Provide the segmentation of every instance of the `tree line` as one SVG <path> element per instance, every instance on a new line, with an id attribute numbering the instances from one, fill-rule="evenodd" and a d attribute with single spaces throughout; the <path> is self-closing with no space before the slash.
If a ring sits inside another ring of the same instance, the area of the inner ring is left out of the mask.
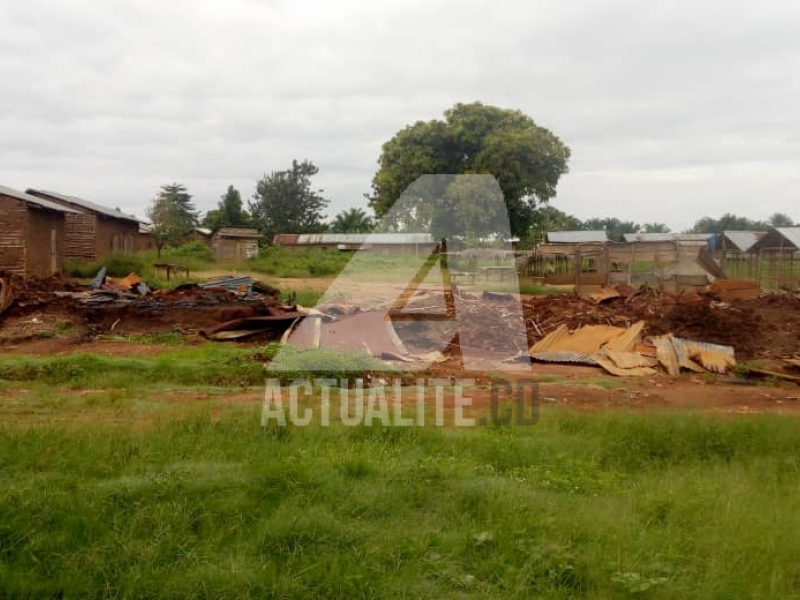
<path id="1" fill-rule="evenodd" d="M 289 169 L 266 173 L 256 183 L 255 190 L 246 207 L 239 190 L 230 184 L 215 208 L 202 215 L 195 207 L 192 196 L 185 185 L 178 183 L 163 185 L 149 207 L 147 214 L 152 223 L 152 235 L 157 247 L 181 244 L 198 227 L 205 227 L 215 231 L 222 227 L 256 227 L 268 242 L 278 233 L 319 233 L 327 231 L 354 233 L 370 232 L 374 226 L 374 221 L 363 209 L 353 208 L 339 212 L 330 224 L 325 223 L 325 211 L 330 201 L 323 196 L 324 190 L 313 188 L 311 178 L 318 173 L 318 169 L 310 160 L 299 162 L 295 160 Z"/>
<path id="2" fill-rule="evenodd" d="M 248 226 L 258 228 L 268 243 L 276 233 L 318 233 L 323 232 L 362 233 L 374 230 L 377 221 L 388 215 L 401 195 L 423 174 L 490 174 L 497 180 L 512 234 L 527 242 L 537 241 L 548 230 L 605 230 L 611 239 L 621 241 L 625 233 L 671 231 L 664 223 L 639 223 L 614 217 L 581 220 L 552 206 L 560 178 L 569 171 L 570 148 L 557 136 L 520 111 L 475 103 L 456 105 L 444 112 L 444 118 L 417 122 L 402 129 L 382 146 L 370 194 L 365 194 L 374 217 L 359 208 L 344 210 L 327 224 L 325 212 L 330 203 L 321 189 L 315 189 L 311 180 L 320 171 L 310 160 L 294 161 L 289 169 L 266 173 L 258 181 L 246 207 L 240 192 L 230 185 L 216 207 L 201 217 L 186 187 L 178 183 L 163 186 L 148 211 L 156 244 L 178 244 L 196 227 Z M 455 226 L 477 237 L 496 234 L 500 220 L 485 211 L 484 192 L 478 184 L 467 184 L 454 177 L 427 192 L 444 201 L 431 203 L 424 191 L 412 196 L 405 214 L 401 215 L 404 230 L 427 231 L 436 235 L 439 229 Z M 788 226 L 794 224 L 790 216 L 778 213 L 763 222 L 727 213 L 719 218 L 705 217 L 697 221 L 690 232 L 715 233 L 727 230 L 764 230 L 772 226 Z"/>

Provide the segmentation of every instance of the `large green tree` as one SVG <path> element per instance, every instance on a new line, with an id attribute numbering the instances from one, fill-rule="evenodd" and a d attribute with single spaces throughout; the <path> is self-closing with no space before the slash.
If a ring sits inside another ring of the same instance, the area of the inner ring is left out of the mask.
<path id="1" fill-rule="evenodd" d="M 221 198 L 216 209 L 208 211 L 205 216 L 203 221 L 203 225 L 213 230 L 217 230 L 221 227 L 229 226 L 238 227 L 250 225 L 251 221 L 250 215 L 243 207 L 243 202 L 239 191 L 234 186 L 230 185 L 225 194 Z"/>
<path id="2" fill-rule="evenodd" d="M 375 224 L 373 219 L 362 208 L 351 208 L 340 212 L 335 217 L 330 229 L 336 233 L 368 233 L 374 230 Z"/>
<path id="3" fill-rule="evenodd" d="M 691 230 L 692 233 L 721 233 L 725 231 L 764 231 L 768 229 L 770 224 L 766 222 L 758 220 L 753 220 L 747 217 L 739 216 L 731 213 L 727 213 L 717 219 L 710 217 L 704 217 L 697 221 Z"/>
<path id="4" fill-rule="evenodd" d="M 378 217 L 385 216 L 409 185 L 423 174 L 489 174 L 495 177 L 501 188 L 508 211 L 512 233 L 521 237 L 529 235 L 537 205 L 547 202 L 556 195 L 556 188 L 561 176 L 568 172 L 569 148 L 550 131 L 538 125 L 528 116 L 517 110 L 504 109 L 476 102 L 471 104 L 458 104 L 445 112 L 443 120 L 420 121 L 403 129 L 383 145 L 378 171 L 373 180 L 370 204 Z"/>
<path id="5" fill-rule="evenodd" d="M 534 212 L 532 224 L 532 233 L 534 241 L 540 241 L 544 239 L 546 233 L 556 231 L 571 231 L 583 229 L 583 224 L 581 220 L 560 210 L 549 204 L 538 207 Z"/>
<path id="6" fill-rule="evenodd" d="M 153 200 L 147 212 L 152 224 L 152 236 L 160 254 L 161 249 L 166 245 L 176 245 L 182 242 L 198 223 L 198 213 L 192 202 L 192 197 L 184 185 L 177 183 L 162 186 L 160 192 Z"/>
<path id="7" fill-rule="evenodd" d="M 788 215 L 784 213 L 773 213 L 769 218 L 767 222 L 773 227 L 791 227 L 795 226 L 794 220 Z"/>
<path id="8" fill-rule="evenodd" d="M 635 222 L 627 221 L 623 221 L 614 217 L 608 217 L 604 218 L 593 218 L 583 222 L 583 229 L 593 231 L 605 231 L 611 240 L 620 242 L 624 241 L 624 234 L 629 233 L 636 233 L 642 230 L 641 226 Z"/>
<path id="9" fill-rule="evenodd" d="M 312 188 L 311 178 L 318 173 L 318 168 L 310 161 L 299 162 L 294 160 L 290 169 L 282 171 L 274 171 L 265 175 L 257 184 L 255 193 L 249 204 L 251 214 L 256 225 L 270 242 L 276 233 L 310 233 L 324 231 L 326 227 L 323 221 L 325 216 L 323 211 L 330 202 L 322 196 L 323 190 L 316 190 Z"/>

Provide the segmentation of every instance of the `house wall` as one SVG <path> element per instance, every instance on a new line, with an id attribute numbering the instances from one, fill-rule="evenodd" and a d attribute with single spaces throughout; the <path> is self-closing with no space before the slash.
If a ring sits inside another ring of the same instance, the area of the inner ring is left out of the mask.
<path id="1" fill-rule="evenodd" d="M 59 198 L 42 193 L 32 192 L 37 196 L 76 212 L 77 214 L 68 213 L 65 219 L 66 229 L 65 234 L 66 248 L 64 256 L 69 260 L 89 261 L 94 260 L 102 260 L 114 253 L 132 253 L 137 251 L 139 231 L 138 223 L 126 220 L 106 217 L 82 206 L 65 201 Z"/>
<path id="2" fill-rule="evenodd" d="M 63 214 L 47 210 L 29 209 L 26 234 L 27 249 L 26 256 L 26 274 L 30 276 L 48 276 L 62 271 L 65 248 L 65 219 Z"/>
<path id="3" fill-rule="evenodd" d="M 68 260 L 95 260 L 95 225 L 96 219 L 93 213 L 76 208 L 71 209 L 81 211 L 77 214 L 68 213 L 65 217 L 65 243 L 66 247 L 64 256 Z"/>
<path id="4" fill-rule="evenodd" d="M 27 205 L 21 201 L 0 194 L 0 270 L 24 276 L 26 268 L 26 245 L 25 238 L 28 216 Z"/>
<path id="5" fill-rule="evenodd" d="M 137 251 L 148 250 L 156 249 L 156 247 L 152 234 L 146 233 L 138 233 L 137 240 L 136 249 Z"/>
<path id="6" fill-rule="evenodd" d="M 214 257 L 217 262 L 238 262 L 246 260 L 248 256 L 257 255 L 258 251 L 258 241 L 254 239 L 229 237 L 224 237 L 216 233 L 212 239 L 212 247 L 214 251 Z"/>
<path id="7" fill-rule="evenodd" d="M 95 231 L 95 259 L 100 260 L 117 253 L 132 253 L 136 251 L 139 234 L 139 227 L 137 223 L 119 219 L 103 218 L 97 215 Z"/>

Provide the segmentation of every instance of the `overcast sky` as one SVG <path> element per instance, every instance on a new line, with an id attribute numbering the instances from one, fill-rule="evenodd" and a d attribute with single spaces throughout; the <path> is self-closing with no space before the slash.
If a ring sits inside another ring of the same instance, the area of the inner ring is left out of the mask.
<path id="1" fill-rule="evenodd" d="M 248 198 L 262 172 L 286 168 L 293 158 L 313 160 L 320 168 L 317 182 L 331 200 L 330 214 L 349 206 L 364 206 L 382 143 L 411 121 L 434 118 L 456 102 L 479 101 L 522 110 L 563 139 L 572 148 L 571 172 L 562 179 L 554 206 L 583 218 L 611 215 L 640 222 L 661 221 L 676 229 L 688 228 L 698 217 L 731 211 L 761 218 L 779 210 L 800 219 L 800 2 L 652 2 L 609 0 L 603 2 L 467 1 L 316 2 L 269 0 L 99 2 L 95 0 L 4 0 L 0 5 L 0 183 L 16 188 L 37 187 L 83 197 L 141 215 L 161 184 L 178 181 L 187 185 L 202 210 L 211 209 L 231 182 Z"/>

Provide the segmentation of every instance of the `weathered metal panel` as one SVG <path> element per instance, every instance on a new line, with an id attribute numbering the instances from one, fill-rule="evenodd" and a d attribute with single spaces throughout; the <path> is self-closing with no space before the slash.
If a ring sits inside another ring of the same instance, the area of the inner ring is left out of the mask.
<path id="1" fill-rule="evenodd" d="M 44 190 L 31 189 L 26 190 L 27 194 L 39 197 L 43 197 L 52 202 L 63 206 L 64 203 L 68 204 L 70 208 L 84 209 L 108 217 L 139 223 L 139 219 L 131 215 L 126 214 L 114 209 L 77 197 Z"/>
<path id="2" fill-rule="evenodd" d="M 735 249 L 741 252 L 746 252 L 753 248 L 757 242 L 765 236 L 767 232 L 741 231 L 727 231 L 722 233 L 729 243 L 733 245 Z"/>
<path id="3" fill-rule="evenodd" d="M 550 243 L 606 243 L 610 241 L 605 231 L 561 231 L 557 232 L 547 232 L 547 241 Z"/>

